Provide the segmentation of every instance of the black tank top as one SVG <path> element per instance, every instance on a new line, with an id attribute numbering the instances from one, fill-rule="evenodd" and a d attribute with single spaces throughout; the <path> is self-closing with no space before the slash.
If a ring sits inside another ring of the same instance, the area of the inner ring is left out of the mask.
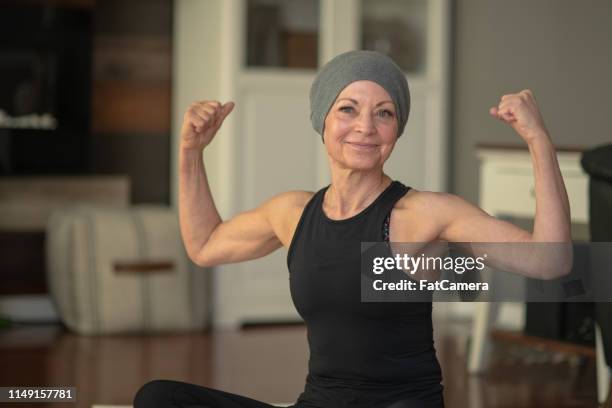
<path id="1" fill-rule="evenodd" d="M 434 351 L 431 302 L 405 302 L 401 303 L 361 302 L 360 257 L 361 242 L 380 242 L 385 240 L 385 223 L 394 205 L 410 188 L 394 180 L 366 209 L 348 219 L 332 220 L 323 213 L 323 196 L 329 186 L 318 191 L 305 206 L 288 250 L 287 261 L 290 274 L 290 291 L 296 309 L 306 323 L 310 350 L 309 369 L 305 389 L 298 399 L 298 407 L 385 407 L 392 403 L 403 399 L 416 398 L 427 407 L 442 407 L 441 371 Z"/>

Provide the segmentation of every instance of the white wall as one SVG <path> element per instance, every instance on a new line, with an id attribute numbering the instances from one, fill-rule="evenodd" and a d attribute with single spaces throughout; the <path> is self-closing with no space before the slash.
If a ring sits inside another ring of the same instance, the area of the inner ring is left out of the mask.
<path id="1" fill-rule="evenodd" d="M 171 178 L 172 182 L 171 191 L 171 205 L 177 205 L 178 193 L 178 148 L 180 141 L 180 131 L 183 115 L 189 104 L 197 100 L 221 99 L 220 71 L 222 51 L 220 42 L 216 40 L 221 29 L 221 5 L 219 0 L 175 0 L 174 5 L 172 83 L 172 123 Z M 218 165 L 216 152 L 221 144 L 214 140 L 205 151 L 205 165 L 213 193 L 220 188 L 213 180 L 219 180 L 216 176 Z"/>

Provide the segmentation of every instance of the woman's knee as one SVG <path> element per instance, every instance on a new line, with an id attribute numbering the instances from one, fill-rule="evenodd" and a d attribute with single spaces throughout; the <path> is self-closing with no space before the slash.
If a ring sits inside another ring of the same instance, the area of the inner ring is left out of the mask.
<path id="1" fill-rule="evenodd" d="M 153 380 L 143 385 L 136 393 L 133 402 L 134 408 L 158 408 L 171 406 L 172 395 L 176 387 L 180 385 L 180 382 L 168 380 Z"/>

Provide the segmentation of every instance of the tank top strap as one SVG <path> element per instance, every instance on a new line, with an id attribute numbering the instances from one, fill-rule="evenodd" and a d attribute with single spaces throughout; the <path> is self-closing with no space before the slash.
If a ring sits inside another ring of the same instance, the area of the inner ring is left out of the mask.
<path id="1" fill-rule="evenodd" d="M 393 181 L 373 210 L 370 216 L 374 236 L 377 237 L 375 241 L 388 241 L 390 232 L 390 218 L 391 210 L 399 199 L 405 195 L 410 188 L 398 181 Z"/>
<path id="2" fill-rule="evenodd" d="M 403 197 L 411 188 L 406 186 L 398 180 L 392 181 L 392 182 L 389 188 L 381 198 L 381 200 L 376 204 L 378 204 L 373 210 L 377 217 L 378 216 L 386 217 L 399 199 Z"/>

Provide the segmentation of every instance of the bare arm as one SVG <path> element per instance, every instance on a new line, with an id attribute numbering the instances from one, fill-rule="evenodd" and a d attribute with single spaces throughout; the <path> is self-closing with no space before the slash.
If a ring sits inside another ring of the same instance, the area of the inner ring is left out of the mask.
<path id="1" fill-rule="evenodd" d="M 571 221 L 569 201 L 557 159 L 556 152 L 539 110 L 533 93 L 528 89 L 515 94 L 504 95 L 498 106 L 490 108 L 490 114 L 504 122 L 510 124 L 520 137 L 526 142 L 531 155 L 534 173 L 535 183 L 536 208 L 533 233 L 531 237 L 531 242 L 571 242 L 570 225 Z"/>
<path id="2" fill-rule="evenodd" d="M 179 152 L 179 220 L 181 233 L 189 258 L 200 266 L 210 266 L 259 258 L 282 246 L 278 236 L 284 233 L 284 218 L 293 207 L 296 200 L 304 195 L 299 192 L 290 192 L 277 195 L 254 210 L 245 211 L 225 221 L 221 219 L 214 202 L 208 182 L 202 153 L 203 149 L 211 142 L 226 116 L 233 110 L 233 104 L 229 103 L 222 105 L 216 101 L 203 101 L 192 104 L 185 114 L 181 135 L 181 144 Z"/>
<path id="3" fill-rule="evenodd" d="M 192 260 L 197 263 L 198 254 L 208 240 L 213 231 L 222 221 L 213 200 L 207 178 L 201 151 L 181 149 L 179 155 L 179 220 L 181 233 L 187 253 Z"/>
<path id="4" fill-rule="evenodd" d="M 511 125 L 526 142 L 530 152 L 533 164 L 535 183 L 536 206 L 533 232 L 529 232 L 504 221 L 493 218 L 479 208 L 456 196 L 445 195 L 443 212 L 447 214 L 444 228 L 441 234 L 442 239 L 457 242 L 488 243 L 495 242 L 532 244 L 514 247 L 516 252 L 509 251 L 504 255 L 501 246 L 495 260 L 506 269 L 533 277 L 549 279 L 565 275 L 570 271 L 573 258 L 571 243 L 569 202 L 553 144 L 544 125 L 532 93 L 527 90 L 516 94 L 504 95 L 498 107 L 491 108 L 490 114 Z M 491 245 L 483 245 L 482 249 L 493 249 Z"/>
<path id="5" fill-rule="evenodd" d="M 226 221 L 222 221 L 216 208 L 209 188 L 201 155 L 187 151 L 181 153 L 180 163 L 179 214 L 182 235 L 189 256 L 199 266 L 211 266 L 259 258 L 268 254 L 282 246 L 277 236 L 273 213 L 281 210 L 290 193 L 281 194 L 267 201 L 256 209 L 240 213 Z"/>
<path id="6" fill-rule="evenodd" d="M 199 101 L 191 104 L 185 112 L 181 129 L 181 138 L 179 152 L 179 221 L 181 233 L 187 253 L 192 260 L 197 263 L 197 255 L 208 240 L 214 229 L 222 222 L 214 203 L 207 180 L 202 154 L 203 150 L 212 140 L 226 117 L 233 109 L 233 102 L 222 105 L 217 101 Z"/>
<path id="7" fill-rule="evenodd" d="M 534 227 L 532 237 L 532 242 L 566 242 L 571 241 L 571 233 L 570 229 L 571 221 L 569 200 L 559 166 L 555 150 L 547 133 L 530 143 L 529 148 L 531 154 L 534 172 L 536 205 Z"/>

